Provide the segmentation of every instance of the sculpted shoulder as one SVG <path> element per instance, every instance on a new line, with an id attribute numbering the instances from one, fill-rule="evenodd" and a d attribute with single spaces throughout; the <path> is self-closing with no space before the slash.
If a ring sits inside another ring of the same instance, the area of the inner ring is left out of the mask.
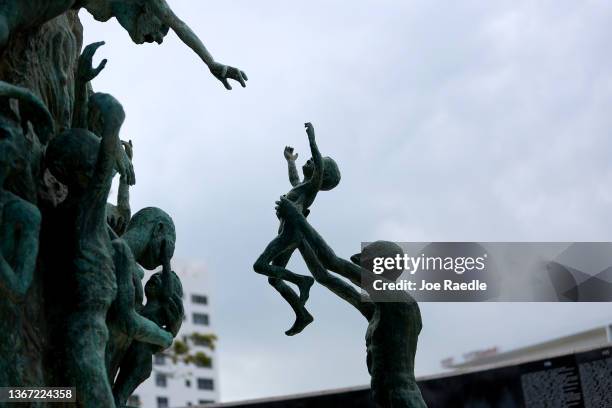
<path id="1" fill-rule="evenodd" d="M 41 222 L 41 214 L 37 207 L 30 203 L 8 192 L 4 207 L 4 215 L 3 213 L 4 222 L 10 222 L 12 221 L 21 223 L 22 225 L 26 225 L 34 227 L 38 227 Z"/>

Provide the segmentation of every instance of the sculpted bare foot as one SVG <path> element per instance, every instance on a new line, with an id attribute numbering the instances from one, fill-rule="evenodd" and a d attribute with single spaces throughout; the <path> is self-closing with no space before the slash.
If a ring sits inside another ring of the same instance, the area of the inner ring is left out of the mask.
<path id="1" fill-rule="evenodd" d="M 304 308 L 301 314 L 296 317 L 296 320 L 291 328 L 284 333 L 288 336 L 293 336 L 300 333 L 307 326 L 312 323 L 314 319 L 312 315 Z"/>

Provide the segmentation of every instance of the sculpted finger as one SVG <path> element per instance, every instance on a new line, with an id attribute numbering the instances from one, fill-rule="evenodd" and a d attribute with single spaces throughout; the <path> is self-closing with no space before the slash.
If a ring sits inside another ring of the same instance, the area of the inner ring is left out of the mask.
<path id="1" fill-rule="evenodd" d="M 248 78 L 245 72 L 244 71 L 240 71 L 240 73 L 242 77 L 245 80 L 243 81 L 248 81 Z"/>
<path id="2" fill-rule="evenodd" d="M 99 41 L 101 42 L 97 42 L 87 45 L 89 46 L 86 46 L 83 52 L 83 56 L 88 59 L 91 59 L 97 50 L 99 48 L 106 43 L 103 41 Z"/>
<path id="3" fill-rule="evenodd" d="M 98 75 L 105 67 L 107 63 L 107 59 L 103 59 L 105 60 L 102 60 L 98 67 L 94 70 L 95 75 Z"/>
<path id="4" fill-rule="evenodd" d="M 130 165 L 128 170 L 130 182 L 128 184 L 132 186 L 136 184 L 136 178 L 135 174 L 134 167 Z"/>
<path id="5" fill-rule="evenodd" d="M 242 71 L 238 71 L 238 80 L 243 88 L 246 87 L 245 79 L 244 79 Z"/>
<path id="6" fill-rule="evenodd" d="M 227 79 L 227 77 L 226 79 L 225 77 L 221 79 L 221 81 L 227 90 L 232 90 L 232 88 Z"/>

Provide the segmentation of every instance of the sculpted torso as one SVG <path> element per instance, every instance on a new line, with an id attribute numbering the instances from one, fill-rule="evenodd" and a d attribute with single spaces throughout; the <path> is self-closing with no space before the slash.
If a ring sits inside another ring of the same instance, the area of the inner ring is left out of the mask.
<path id="1" fill-rule="evenodd" d="M 416 341 L 411 344 L 406 344 L 407 339 L 416 339 L 422 326 L 419 308 L 415 302 L 407 303 L 400 303 L 391 302 L 387 303 L 377 303 L 374 314 L 369 321 L 366 337 L 367 357 L 368 369 L 374 381 L 403 382 L 402 376 L 413 372 L 414 367 L 408 367 L 413 361 L 411 357 L 416 352 Z"/>

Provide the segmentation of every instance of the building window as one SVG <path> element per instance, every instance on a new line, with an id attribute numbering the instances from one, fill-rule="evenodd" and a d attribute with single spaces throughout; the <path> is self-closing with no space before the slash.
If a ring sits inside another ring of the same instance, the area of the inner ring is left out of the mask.
<path id="1" fill-rule="evenodd" d="M 193 313 L 192 318 L 193 316 L 193 322 L 194 324 L 205 325 L 209 325 L 209 318 L 208 314 L 198 313 Z"/>
<path id="2" fill-rule="evenodd" d="M 186 381 L 185 379 L 185 386 L 187 387 L 191 387 L 191 382 L 188 378 Z"/>
<path id="3" fill-rule="evenodd" d="M 198 389 L 205 390 L 214 390 L 214 383 L 212 379 L 204 378 L 198 378 Z"/>
<path id="4" fill-rule="evenodd" d="M 167 397 L 157 397 L 157 408 L 169 408 L 169 401 Z"/>
<path id="5" fill-rule="evenodd" d="M 215 402 L 214 400 L 202 400 L 202 399 L 198 401 L 198 404 L 202 405 L 207 404 L 211 404 Z"/>
<path id="6" fill-rule="evenodd" d="M 164 365 L 165 363 L 165 355 L 161 354 L 155 354 L 154 357 L 154 364 L 157 365 Z"/>
<path id="7" fill-rule="evenodd" d="M 192 341 L 194 345 L 199 346 L 205 347 L 209 347 L 211 346 L 211 342 L 210 342 L 208 337 L 199 333 L 194 333 L 191 337 L 191 341 Z"/>
<path id="8" fill-rule="evenodd" d="M 208 300 L 207 296 L 203 295 L 192 294 L 191 298 L 192 302 L 192 303 L 197 304 L 206 305 L 208 304 Z"/>
<path id="9" fill-rule="evenodd" d="M 206 368 L 212 368 L 212 358 L 197 358 L 197 354 L 196 357 L 196 359 L 194 363 L 197 367 Z"/>
<path id="10" fill-rule="evenodd" d="M 155 382 L 157 387 L 167 387 L 167 377 L 165 374 L 161 373 L 156 373 Z"/>
<path id="11" fill-rule="evenodd" d="M 141 402 L 139 396 L 134 394 L 135 395 L 133 395 L 129 397 L 127 402 L 129 406 L 138 407 L 142 406 L 141 405 Z"/>

